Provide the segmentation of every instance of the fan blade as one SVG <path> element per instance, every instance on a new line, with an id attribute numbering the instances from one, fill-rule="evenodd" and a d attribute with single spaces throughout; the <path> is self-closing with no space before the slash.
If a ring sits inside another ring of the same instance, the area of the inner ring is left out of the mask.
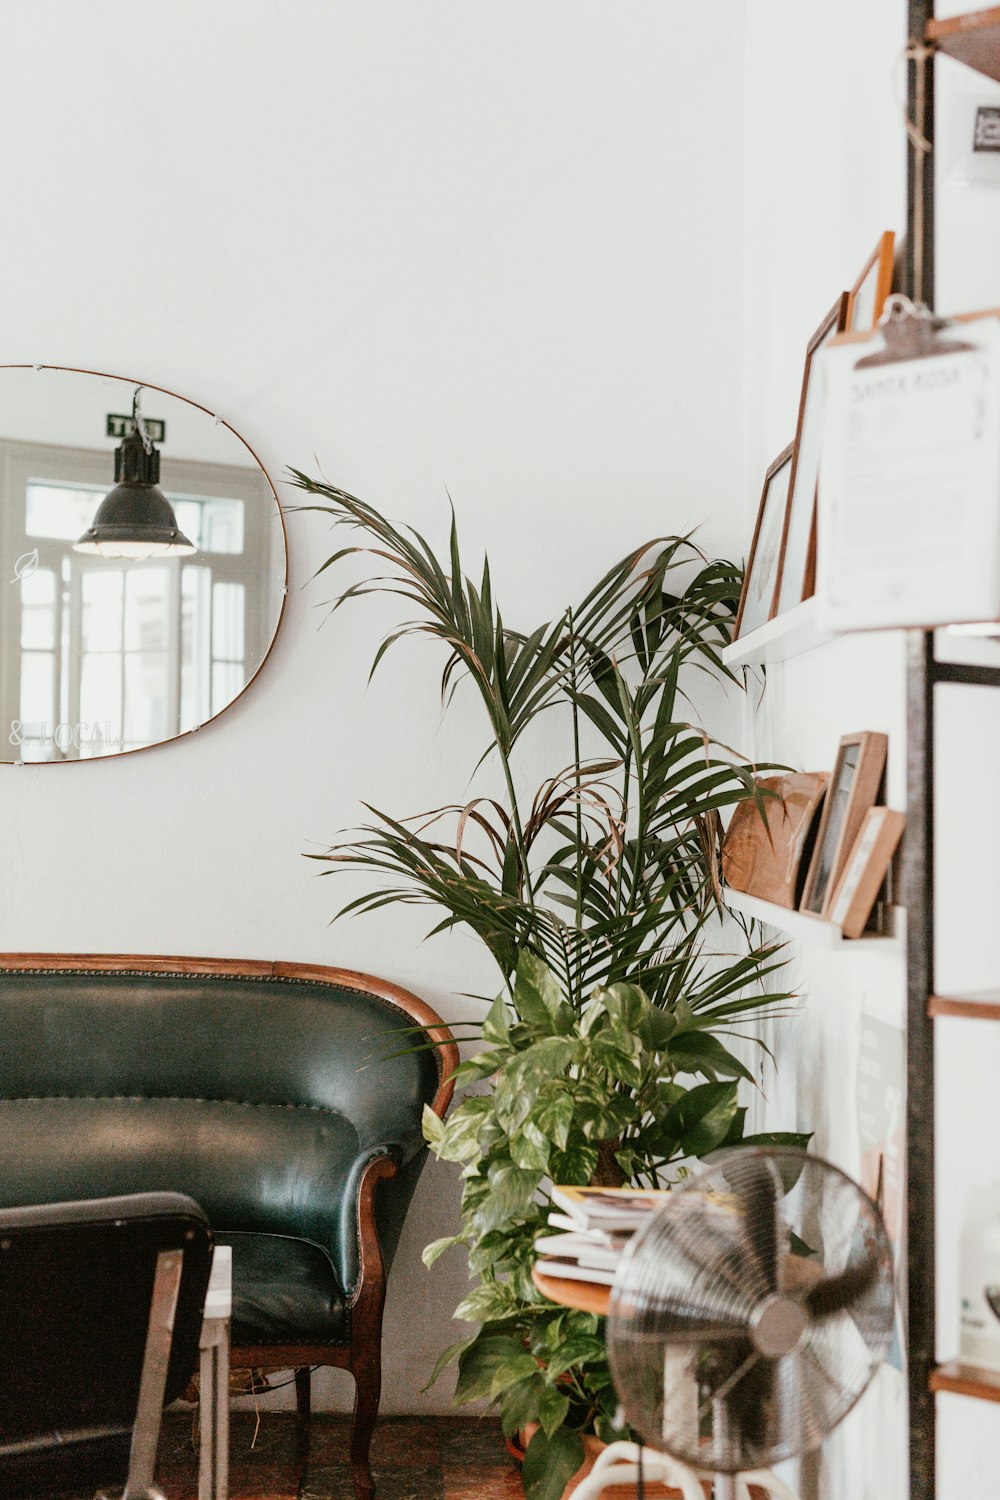
<path id="1" fill-rule="evenodd" d="M 820 1320 L 850 1309 L 873 1287 L 879 1272 L 879 1260 L 873 1256 L 864 1261 L 848 1267 L 842 1272 L 819 1282 L 805 1294 L 805 1304 L 813 1320 Z"/>
<path id="2" fill-rule="evenodd" d="M 767 1452 L 772 1440 L 774 1380 L 775 1376 L 774 1361 L 760 1357 L 737 1384 L 727 1402 L 731 1418 L 740 1434 L 741 1446 L 740 1467 L 744 1467 L 743 1455 Z"/>
<path id="3" fill-rule="evenodd" d="M 685 1280 L 691 1283 L 705 1275 L 707 1268 L 711 1268 L 713 1282 L 728 1289 L 744 1300 L 757 1289 L 751 1286 L 755 1258 L 752 1246 L 744 1234 L 742 1214 L 737 1220 L 733 1215 L 721 1216 L 710 1202 L 696 1202 L 688 1203 L 683 1233 L 670 1237 L 670 1252 L 679 1272 L 682 1261 L 689 1270 Z"/>
<path id="4" fill-rule="evenodd" d="M 697 1346 L 703 1343 L 724 1343 L 747 1338 L 746 1324 L 714 1322 L 708 1318 L 681 1321 L 681 1317 L 672 1313 L 667 1315 L 676 1319 L 667 1334 L 659 1327 L 642 1328 L 629 1327 L 623 1331 L 621 1336 L 623 1344 L 639 1345 L 652 1343 L 668 1348 L 687 1345 Z"/>
<path id="5" fill-rule="evenodd" d="M 636 1342 L 649 1338 L 664 1344 L 694 1342 L 701 1338 L 726 1340 L 747 1337 L 754 1303 L 746 1297 L 735 1298 L 727 1291 L 723 1293 L 704 1285 L 704 1276 L 692 1276 L 689 1282 L 682 1275 L 682 1267 L 673 1266 L 658 1284 L 641 1297 L 627 1291 L 612 1293 L 614 1315 L 620 1324 L 623 1337 Z"/>
<path id="6" fill-rule="evenodd" d="M 747 1161 L 743 1166 L 740 1185 L 746 1202 L 745 1221 L 752 1253 L 759 1263 L 763 1280 L 763 1292 L 772 1293 L 778 1290 L 778 1247 L 780 1230 L 778 1185 L 770 1162 L 766 1159 Z"/>
<path id="7" fill-rule="evenodd" d="M 773 1418 L 774 1363 L 761 1355 L 748 1340 L 724 1348 L 712 1347 L 705 1350 L 699 1364 L 700 1379 L 707 1392 L 699 1407 L 699 1418 L 712 1411 L 713 1443 L 712 1465 L 724 1472 L 735 1472 L 756 1462 L 756 1456 L 769 1451 Z"/>

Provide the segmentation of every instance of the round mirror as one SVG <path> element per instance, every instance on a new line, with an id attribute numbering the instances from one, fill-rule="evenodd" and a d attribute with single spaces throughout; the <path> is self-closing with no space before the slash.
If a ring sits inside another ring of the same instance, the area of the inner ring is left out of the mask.
<path id="1" fill-rule="evenodd" d="M 0 366 L 0 524 L 0 762 L 46 762 L 89 759 L 141 749 L 186 734 L 219 714 L 242 693 L 267 657 L 280 620 L 287 579 L 284 530 L 274 488 L 249 447 L 228 425 L 191 401 L 136 381 L 56 367 Z"/>

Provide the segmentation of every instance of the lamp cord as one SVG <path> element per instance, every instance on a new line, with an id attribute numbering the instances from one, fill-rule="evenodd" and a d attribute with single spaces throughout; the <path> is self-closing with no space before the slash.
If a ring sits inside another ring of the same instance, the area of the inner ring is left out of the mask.
<path id="1" fill-rule="evenodd" d="M 134 392 L 133 403 L 133 422 L 143 444 L 144 450 L 148 454 L 152 451 L 153 445 L 145 424 L 141 408 L 140 398 L 143 387 L 138 386 Z"/>
<path id="2" fill-rule="evenodd" d="M 636 1495 L 638 1500 L 645 1500 L 644 1464 L 643 1461 L 643 1444 L 639 1442 L 637 1455 L 638 1463 L 637 1486 Z"/>

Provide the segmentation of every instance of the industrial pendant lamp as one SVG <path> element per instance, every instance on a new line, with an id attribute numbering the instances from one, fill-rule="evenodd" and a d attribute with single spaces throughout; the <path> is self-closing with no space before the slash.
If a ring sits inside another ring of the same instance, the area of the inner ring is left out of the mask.
<path id="1" fill-rule="evenodd" d="M 133 427 L 115 451 L 115 487 L 105 497 L 97 509 L 92 525 L 74 545 L 74 551 L 106 557 L 139 560 L 153 557 L 193 554 L 197 549 L 179 529 L 173 507 L 159 488 L 160 456 L 144 424 L 140 404 L 141 387 L 136 389 L 133 401 Z"/>

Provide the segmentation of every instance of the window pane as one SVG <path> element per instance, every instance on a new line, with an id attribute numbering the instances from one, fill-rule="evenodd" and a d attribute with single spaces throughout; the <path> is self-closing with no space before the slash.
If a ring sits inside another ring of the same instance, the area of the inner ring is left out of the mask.
<path id="1" fill-rule="evenodd" d="M 75 542 L 92 524 L 94 514 L 106 492 L 83 487 L 53 484 L 32 480 L 27 484 L 26 499 L 26 532 L 31 536 L 54 538 Z M 109 463 L 109 490 L 112 486 L 113 469 Z"/>
<path id="2" fill-rule="evenodd" d="M 84 572 L 81 579 L 82 599 L 81 644 L 83 651 L 117 651 L 121 649 L 123 575 L 122 570 L 94 568 Z"/>
<path id="3" fill-rule="evenodd" d="M 165 652 L 146 652 L 125 655 L 125 743 L 141 745 L 161 740 L 174 731 L 168 725 L 167 656 Z"/>
<path id="4" fill-rule="evenodd" d="M 126 571 L 125 618 L 125 650 L 144 651 L 165 650 L 167 645 L 167 629 L 169 605 L 169 572 L 165 567 L 138 567 Z"/>
<path id="5" fill-rule="evenodd" d="M 51 653 L 30 651 L 22 653 L 21 664 L 20 714 L 23 733 L 38 733 L 40 726 L 47 725 L 51 733 L 53 726 L 54 657 Z"/>
<path id="6" fill-rule="evenodd" d="M 121 715 L 121 661 L 118 655 L 86 654 L 82 659 L 80 682 L 80 720 L 91 726 L 99 723 L 103 734 L 118 735 Z M 110 731 L 105 727 L 110 724 Z"/>
<path id="7" fill-rule="evenodd" d="M 244 548 L 244 502 L 240 500 L 211 498 L 199 499 L 168 496 L 173 504 L 179 527 L 200 550 L 219 553 L 240 554 Z"/>
<path id="8" fill-rule="evenodd" d="M 215 499 L 204 503 L 203 510 L 203 547 L 209 551 L 234 554 L 242 553 L 244 549 L 244 505 L 242 501 Z"/>
<path id="9" fill-rule="evenodd" d="M 56 584 L 55 574 L 49 570 L 40 570 L 21 579 L 21 643 L 23 647 L 51 649 L 55 646 L 55 618 Z"/>
<path id="10" fill-rule="evenodd" d="M 184 500 L 171 495 L 167 495 L 173 506 L 179 529 L 183 532 L 198 550 L 203 550 L 202 531 L 202 504 L 195 500 Z"/>
<path id="11" fill-rule="evenodd" d="M 181 583 L 181 688 L 180 729 L 185 731 L 205 721 L 210 715 L 210 630 L 211 572 L 208 568 L 188 565 L 182 568 Z"/>
<path id="12" fill-rule="evenodd" d="M 212 715 L 217 714 L 239 694 L 245 684 L 244 672 L 241 664 L 224 662 L 215 662 L 212 667 Z"/>
<path id="13" fill-rule="evenodd" d="M 244 586 L 240 584 L 221 582 L 213 586 L 213 610 L 212 653 L 214 658 L 229 661 L 242 661 L 244 653 Z"/>

